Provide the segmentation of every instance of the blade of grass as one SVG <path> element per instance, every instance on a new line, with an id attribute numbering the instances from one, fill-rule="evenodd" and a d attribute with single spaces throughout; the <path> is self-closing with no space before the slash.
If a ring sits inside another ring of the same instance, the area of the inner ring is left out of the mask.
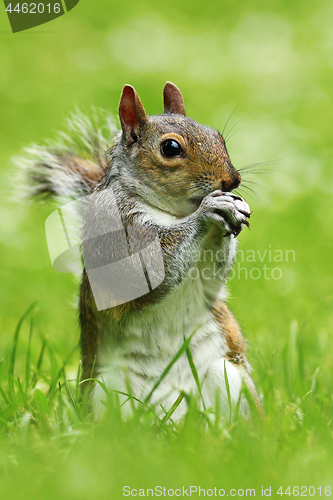
<path id="1" fill-rule="evenodd" d="M 29 388 L 31 377 L 31 342 L 33 330 L 33 318 L 31 318 L 30 325 L 29 338 L 27 352 L 26 358 L 25 383 L 25 392 L 27 392 Z"/>
<path id="2" fill-rule="evenodd" d="M 76 401 L 79 401 L 80 397 L 80 382 L 82 375 L 82 361 L 80 360 L 79 362 L 76 379 L 75 392 L 75 397 Z"/>
<path id="3" fill-rule="evenodd" d="M 128 393 L 130 396 L 129 400 L 132 412 L 133 416 L 134 415 L 136 410 L 133 396 L 129 378 L 127 374 L 125 374 L 125 379 L 126 389 Z"/>
<path id="4" fill-rule="evenodd" d="M 75 346 L 71 351 L 65 360 L 62 366 L 58 371 L 53 379 L 48 392 L 49 404 L 51 404 L 54 394 L 55 394 L 57 385 L 62 373 L 62 375 L 66 381 L 65 367 L 68 362 L 70 358 L 78 347 L 78 345 L 75 345 Z M 49 351 L 53 358 L 55 363 L 56 363 L 55 357 L 52 349 L 51 346 L 47 346 L 49 347 Z"/>
<path id="5" fill-rule="evenodd" d="M 24 406 L 27 410 L 28 406 L 27 396 L 22 387 L 21 381 L 20 381 L 19 377 L 17 377 L 17 381 L 18 385 L 19 393 L 22 399 L 22 406 Z"/>
<path id="6" fill-rule="evenodd" d="M 178 359 L 186 352 L 186 350 L 190 343 L 194 335 L 204 323 L 201 323 L 184 342 L 181 347 L 167 366 L 162 373 L 160 377 L 154 385 L 146 397 L 143 402 L 143 405 L 146 406 L 149 402 L 154 392 L 158 387 L 169 372 Z M 141 413 L 142 411 L 142 406 L 141 408 Z"/>
<path id="7" fill-rule="evenodd" d="M 311 401 L 313 401 L 315 396 L 316 388 L 316 381 L 317 375 L 320 369 L 321 368 L 317 367 L 312 378 L 311 387 L 309 393 L 311 393 Z"/>
<path id="8" fill-rule="evenodd" d="M 58 402 L 57 411 L 58 423 L 60 431 L 63 431 L 64 429 L 63 409 L 63 400 L 61 386 L 60 381 L 58 384 L 58 391 L 59 389 L 58 396 Z"/>
<path id="9" fill-rule="evenodd" d="M 42 430 L 47 430 L 48 428 L 48 406 L 47 401 L 44 394 L 38 389 L 35 389 L 34 394 L 34 401 L 36 410 L 35 414 L 38 421 Z"/>
<path id="10" fill-rule="evenodd" d="M 97 381 L 94 377 L 95 368 L 97 359 L 95 355 L 90 375 L 91 376 L 87 379 L 82 380 L 79 384 L 83 386 L 84 393 L 83 394 L 83 405 L 86 407 L 88 407 L 88 400 L 90 393 L 91 387 L 91 383 L 95 381 L 96 382 Z M 83 385 L 84 382 L 88 382 L 88 385 L 85 389 Z"/>
<path id="11" fill-rule="evenodd" d="M 201 401 L 202 401 L 203 409 L 206 410 L 206 407 L 202 393 L 201 386 L 199 378 L 196 367 L 194 363 L 192 353 L 188 345 L 186 348 L 186 353 L 191 370 L 193 376 L 199 393 Z M 184 340 L 185 342 L 185 337 Z"/>
<path id="12" fill-rule="evenodd" d="M 111 394 L 109 393 L 115 392 L 119 393 L 121 395 L 128 397 L 129 399 L 133 399 L 139 403 L 142 404 L 144 404 L 145 403 L 141 400 L 135 397 L 134 396 L 118 390 L 112 389 L 109 390 L 106 386 L 104 382 L 103 382 L 98 379 L 92 378 L 88 378 L 90 379 L 85 379 L 80 382 L 80 384 L 84 384 L 86 382 L 91 381 L 95 382 L 99 385 L 100 385 L 108 397 Z"/>
<path id="13" fill-rule="evenodd" d="M 33 387 L 35 387 L 36 384 L 40 375 L 40 372 L 42 364 L 46 346 L 47 342 L 47 340 L 45 336 L 43 336 L 42 343 L 42 345 L 38 359 L 36 367 L 36 371 L 33 376 L 32 378 L 31 385 Z"/>
<path id="14" fill-rule="evenodd" d="M 224 376 L 226 389 L 227 393 L 229 409 L 229 422 L 231 423 L 232 416 L 232 412 L 231 397 L 230 389 L 227 372 L 226 367 L 226 360 L 224 360 Z"/>
<path id="15" fill-rule="evenodd" d="M 4 364 L 4 360 L 2 360 L 4 359 L 0 360 L 0 384 L 1 386 L 2 378 Z"/>
<path id="16" fill-rule="evenodd" d="M 81 407 L 78 405 L 77 401 L 74 396 L 71 389 L 67 378 L 65 378 L 65 385 L 67 393 L 68 396 L 73 408 L 77 415 L 80 421 L 82 421 L 83 417 L 83 412 L 82 414 Z"/>
<path id="17" fill-rule="evenodd" d="M 39 301 L 35 301 L 30 305 L 26 311 L 21 317 L 17 325 L 14 335 L 13 341 L 13 345 L 9 360 L 8 379 L 9 386 L 11 393 L 14 389 L 13 384 L 13 377 L 15 364 L 17 347 L 18 343 L 19 334 L 23 323 L 26 318 L 35 307 Z"/>
<path id="18" fill-rule="evenodd" d="M 63 368 L 61 368 L 57 373 L 53 379 L 50 385 L 48 393 L 48 397 L 49 407 L 52 404 L 54 395 L 56 391 L 57 385 L 58 387 L 58 382 L 63 371 Z"/>
<path id="19" fill-rule="evenodd" d="M 181 393 L 171 407 L 166 413 L 162 420 L 162 424 L 166 423 L 167 422 L 178 407 L 180 405 L 184 398 L 184 394 Z"/>
<path id="20" fill-rule="evenodd" d="M 221 418 L 221 399 L 219 390 L 216 390 L 215 393 L 215 431 L 218 432 L 220 428 Z"/>
<path id="21" fill-rule="evenodd" d="M 10 401 L 5 392 L 4 390 L 0 385 L 0 393 L 2 396 L 5 402 L 9 407 L 10 405 Z"/>

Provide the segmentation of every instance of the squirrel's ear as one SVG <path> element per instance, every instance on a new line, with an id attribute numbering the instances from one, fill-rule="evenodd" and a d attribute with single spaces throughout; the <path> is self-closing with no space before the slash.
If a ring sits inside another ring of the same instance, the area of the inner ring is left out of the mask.
<path id="1" fill-rule="evenodd" d="M 164 101 L 164 113 L 170 113 L 181 114 L 185 116 L 185 106 L 183 97 L 181 92 L 172 82 L 166 82 L 163 93 Z"/>
<path id="2" fill-rule="evenodd" d="M 132 144 L 137 141 L 138 132 L 139 128 L 147 122 L 147 116 L 143 105 L 135 89 L 130 85 L 125 85 L 123 89 L 119 105 L 119 116 L 124 136 L 127 144 Z"/>

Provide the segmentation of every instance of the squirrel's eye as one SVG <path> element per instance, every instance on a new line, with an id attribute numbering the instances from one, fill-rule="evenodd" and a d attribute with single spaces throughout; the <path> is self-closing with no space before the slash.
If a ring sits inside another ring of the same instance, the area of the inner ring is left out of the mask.
<path id="1" fill-rule="evenodd" d="M 177 141 L 172 139 L 168 139 L 161 144 L 161 150 L 162 154 L 166 157 L 173 157 L 180 156 L 182 153 L 182 149 L 180 145 Z"/>

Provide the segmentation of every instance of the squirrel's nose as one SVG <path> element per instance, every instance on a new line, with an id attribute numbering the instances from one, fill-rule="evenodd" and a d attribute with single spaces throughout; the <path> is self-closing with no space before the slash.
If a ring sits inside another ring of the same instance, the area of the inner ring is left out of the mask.
<path id="1" fill-rule="evenodd" d="M 230 192 L 240 186 L 241 181 L 241 177 L 238 171 L 230 164 L 229 164 L 227 168 L 227 172 L 223 175 L 221 179 L 221 183 L 222 191 L 225 192 Z"/>
<path id="2" fill-rule="evenodd" d="M 237 174 L 239 175 L 234 177 L 226 180 L 222 180 L 222 191 L 225 192 L 230 192 L 238 187 L 240 187 L 239 186 L 241 182 L 241 178 L 239 174 Z"/>

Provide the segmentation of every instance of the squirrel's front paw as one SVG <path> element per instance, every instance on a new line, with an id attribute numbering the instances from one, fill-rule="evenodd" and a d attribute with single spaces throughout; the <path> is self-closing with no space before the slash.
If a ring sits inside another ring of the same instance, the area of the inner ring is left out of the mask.
<path id="1" fill-rule="evenodd" d="M 241 197 L 229 192 L 224 192 L 217 190 L 207 196 L 203 199 L 199 209 L 205 222 L 213 222 L 221 228 L 225 236 L 232 234 L 236 237 L 245 225 L 250 226 L 248 220 L 251 216 L 251 212 L 249 206 Z"/>

